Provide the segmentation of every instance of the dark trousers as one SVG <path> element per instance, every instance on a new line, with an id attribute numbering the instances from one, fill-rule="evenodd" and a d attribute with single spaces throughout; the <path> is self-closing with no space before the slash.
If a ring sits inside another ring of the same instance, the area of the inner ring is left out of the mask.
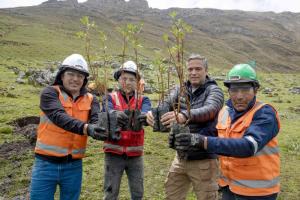
<path id="1" fill-rule="evenodd" d="M 277 193 L 265 196 L 246 196 L 238 195 L 234 193 L 231 192 L 228 186 L 221 188 L 222 196 L 222 200 L 276 200 L 277 196 Z"/>
<path id="2" fill-rule="evenodd" d="M 121 181 L 124 172 L 126 172 L 128 180 L 129 188 L 131 196 L 131 200 L 139 200 L 143 199 L 144 186 L 143 188 L 144 173 L 143 156 L 132 157 L 128 157 L 125 155 L 120 155 L 109 153 L 105 153 L 105 164 L 104 187 L 104 200 L 117 200 L 118 198 Z"/>

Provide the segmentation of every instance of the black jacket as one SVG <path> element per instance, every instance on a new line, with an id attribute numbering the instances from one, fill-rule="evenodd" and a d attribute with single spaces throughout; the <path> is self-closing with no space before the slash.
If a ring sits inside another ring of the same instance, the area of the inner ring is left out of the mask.
<path id="1" fill-rule="evenodd" d="M 193 92 L 191 85 L 189 81 L 185 83 L 186 91 L 185 97 L 180 97 L 180 113 L 185 114 L 186 118 L 190 120 L 188 124 L 191 133 L 195 133 L 208 136 L 217 136 L 217 132 L 216 127 L 218 113 L 223 106 L 224 100 L 224 96 L 222 90 L 218 86 L 216 82 L 207 76 L 205 83 Z M 187 153 L 187 160 L 197 160 L 209 158 L 216 158 L 216 154 L 210 154 L 203 150 L 189 150 Z M 172 90 L 169 96 L 163 104 L 162 106 L 168 106 L 169 110 L 173 110 L 173 104 L 178 103 L 179 91 L 179 85 L 173 90 Z M 186 96 L 190 103 L 191 110 L 190 111 L 190 117 L 187 110 Z"/>

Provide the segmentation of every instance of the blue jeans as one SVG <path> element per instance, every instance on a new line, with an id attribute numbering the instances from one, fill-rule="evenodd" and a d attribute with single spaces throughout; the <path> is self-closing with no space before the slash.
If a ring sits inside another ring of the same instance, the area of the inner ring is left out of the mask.
<path id="1" fill-rule="evenodd" d="M 222 196 L 222 200 L 276 200 L 277 196 L 277 193 L 265 196 L 244 196 L 235 194 L 231 192 L 228 186 L 221 188 Z"/>
<path id="2" fill-rule="evenodd" d="M 122 176 L 124 171 L 127 173 L 128 181 L 131 197 L 132 200 L 141 200 L 143 197 L 144 188 L 143 185 L 144 173 L 143 158 L 142 156 L 132 157 L 122 156 L 115 154 L 105 153 L 105 169 L 104 192 L 104 200 L 117 200 L 118 198 L 121 181 Z"/>
<path id="3" fill-rule="evenodd" d="M 78 200 L 80 195 L 81 190 L 82 174 L 82 160 L 77 160 L 72 162 L 62 163 L 54 163 L 40 159 L 41 158 L 35 158 L 34 166 L 32 172 L 32 176 L 30 190 L 30 200 L 53 200 L 57 185 L 61 186 L 60 187 L 60 200 Z"/>

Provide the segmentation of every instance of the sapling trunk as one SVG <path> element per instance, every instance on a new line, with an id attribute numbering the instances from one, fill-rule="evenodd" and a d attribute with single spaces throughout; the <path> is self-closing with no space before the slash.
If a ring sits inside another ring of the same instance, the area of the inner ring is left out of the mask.
<path id="1" fill-rule="evenodd" d="M 152 114 L 154 118 L 154 122 L 153 131 L 156 132 L 168 132 L 169 130 L 168 128 L 164 126 L 161 122 L 161 119 L 162 115 L 163 115 L 169 111 L 169 109 L 162 106 L 164 105 L 165 89 L 164 75 L 166 71 L 166 70 L 163 64 L 162 59 L 157 59 L 156 61 L 155 59 L 154 65 L 158 67 L 157 79 L 158 83 L 159 92 L 158 93 L 159 98 L 157 107 L 156 108 L 152 108 Z M 169 84 L 169 79 L 168 82 Z"/>
<path id="2" fill-rule="evenodd" d="M 187 108 L 188 114 L 188 118 L 191 118 L 190 117 L 190 104 L 189 99 L 187 95 L 186 88 L 184 84 L 184 38 L 186 33 L 191 31 L 191 27 L 186 24 L 182 19 L 176 19 L 177 13 L 175 12 L 171 12 L 170 15 L 172 19 L 171 33 L 175 40 L 175 45 L 171 47 L 169 37 L 167 36 L 164 37 L 170 57 L 170 62 L 174 64 L 179 82 L 179 86 L 178 101 L 173 103 L 173 109 L 175 113 L 175 117 L 178 124 L 179 123 L 179 119 L 178 114 L 180 113 L 181 105 L 180 98 L 183 97 L 186 99 Z M 186 121 L 188 122 L 189 119 Z"/>

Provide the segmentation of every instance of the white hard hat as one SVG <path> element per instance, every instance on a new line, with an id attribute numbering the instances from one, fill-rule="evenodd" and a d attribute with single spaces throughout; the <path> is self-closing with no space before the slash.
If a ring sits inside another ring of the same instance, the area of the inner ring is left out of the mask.
<path id="1" fill-rule="evenodd" d="M 125 71 L 129 71 L 135 73 L 136 73 L 137 69 L 137 65 L 132 61 L 128 61 L 124 63 L 121 67 L 121 69 Z"/>
<path id="2" fill-rule="evenodd" d="M 140 79 L 140 75 L 141 74 L 137 73 L 137 64 L 136 66 L 135 62 L 131 61 L 128 61 L 126 62 L 121 66 L 119 70 L 114 73 L 114 76 L 115 80 L 118 80 L 121 75 L 122 72 L 127 72 L 132 73 L 136 76 L 137 76 L 138 79 Z"/>
<path id="3" fill-rule="evenodd" d="M 62 63 L 62 66 L 60 66 L 64 69 L 68 68 L 76 70 L 84 73 L 88 76 L 89 75 L 89 71 L 87 62 L 86 61 L 83 57 L 82 55 L 78 54 L 73 54 L 64 59 L 66 60 L 64 60 Z"/>

